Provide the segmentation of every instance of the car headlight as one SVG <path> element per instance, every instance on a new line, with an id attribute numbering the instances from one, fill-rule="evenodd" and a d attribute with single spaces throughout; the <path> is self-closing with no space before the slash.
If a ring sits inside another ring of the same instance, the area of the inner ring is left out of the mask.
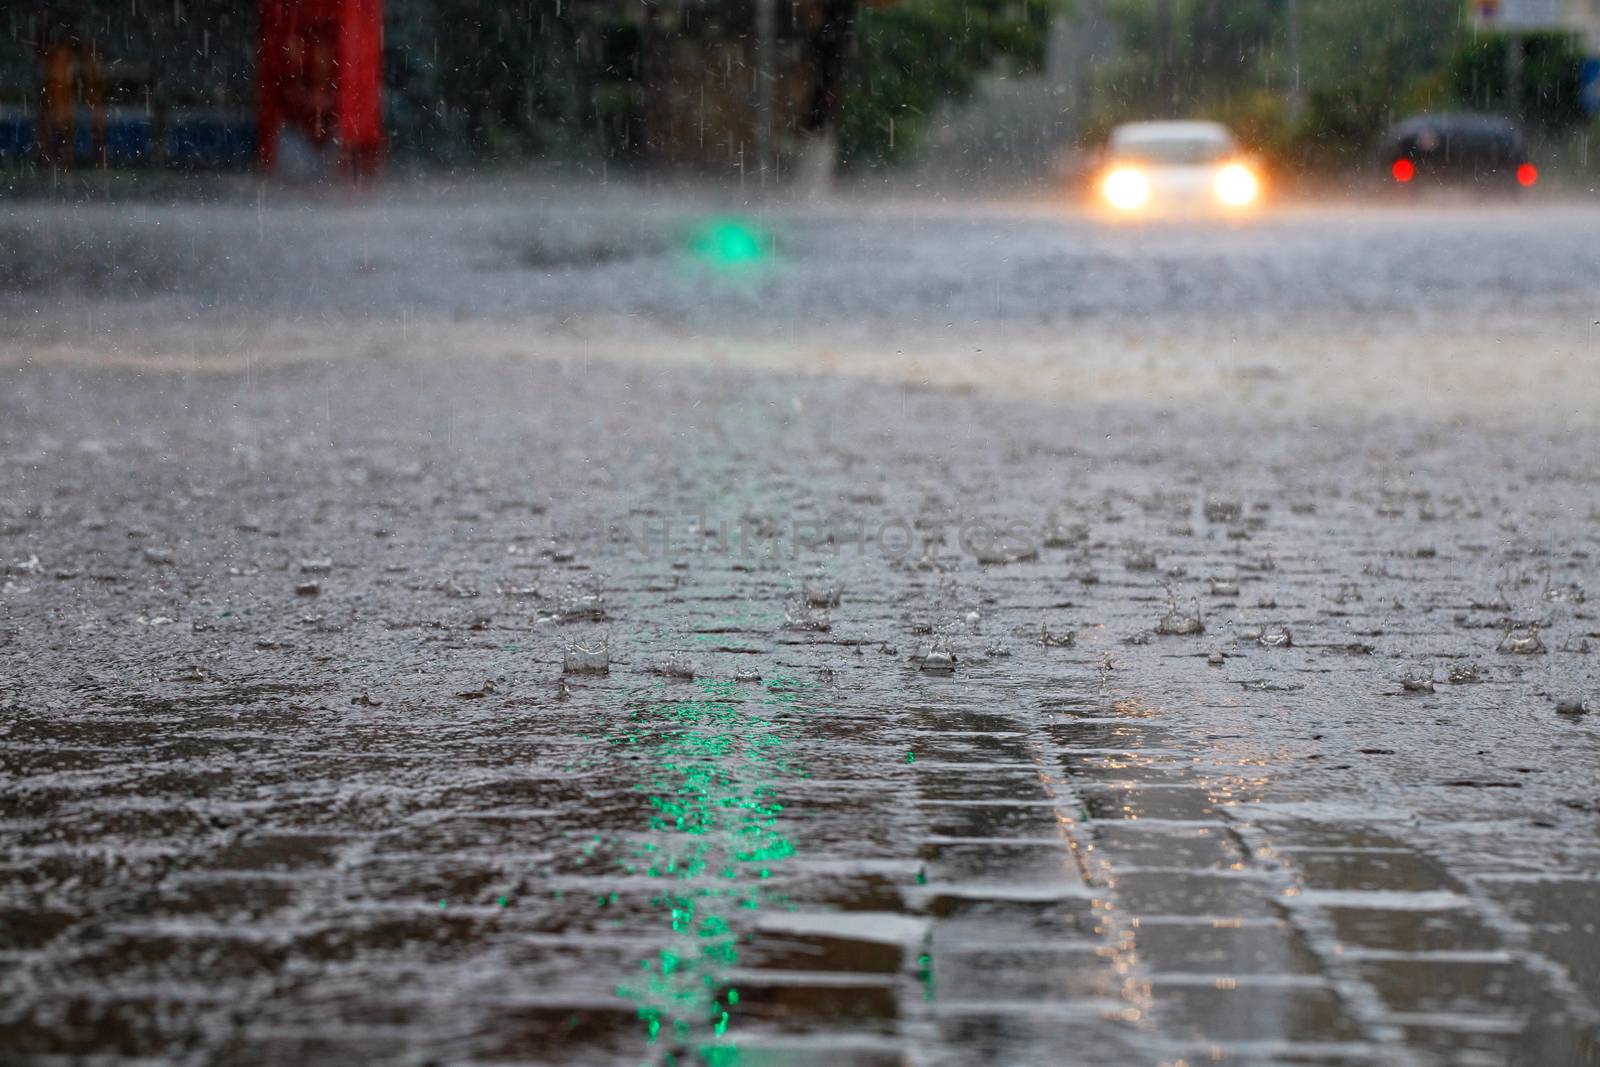
<path id="1" fill-rule="evenodd" d="M 1135 211 L 1143 207 L 1150 200 L 1151 188 L 1148 177 L 1138 169 L 1130 167 L 1120 167 L 1111 171 L 1102 182 L 1102 194 L 1110 205 L 1120 211 Z"/>
<path id="2" fill-rule="evenodd" d="M 1224 167 L 1217 173 L 1214 183 L 1215 194 L 1222 203 L 1231 207 L 1243 207 L 1255 201 L 1259 195 L 1260 187 L 1258 179 L 1244 164 L 1233 163 Z"/>

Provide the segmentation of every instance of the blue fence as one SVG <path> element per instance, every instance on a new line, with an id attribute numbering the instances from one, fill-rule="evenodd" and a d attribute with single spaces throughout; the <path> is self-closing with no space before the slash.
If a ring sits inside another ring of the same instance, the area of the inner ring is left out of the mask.
<path id="1" fill-rule="evenodd" d="M 35 122 L 32 115 L 21 111 L 0 111 L 0 162 L 13 163 L 32 155 L 36 148 Z"/>
<path id="2" fill-rule="evenodd" d="M 165 145 L 167 163 L 171 165 L 188 168 L 242 170 L 253 166 L 256 140 L 254 120 L 243 116 L 212 112 L 176 112 L 168 118 Z"/>
<path id="3" fill-rule="evenodd" d="M 204 111 L 177 111 L 168 116 L 164 133 L 159 133 L 152 117 L 142 111 L 110 112 L 104 123 L 104 162 L 111 166 L 148 166 L 160 163 L 180 168 L 211 170 L 244 170 L 253 166 L 255 154 L 255 125 L 252 118 L 235 114 Z M 41 157 L 38 120 L 32 112 L 10 109 L 0 111 L 0 164 L 12 165 Z M 96 127 L 91 114 L 85 111 L 74 116 L 71 140 L 74 162 L 82 167 L 100 164 L 96 151 Z"/>
<path id="4" fill-rule="evenodd" d="M 113 113 L 108 119 L 105 131 L 105 152 L 107 162 L 111 165 L 148 165 L 154 158 L 154 124 L 151 118 L 143 113 L 121 114 Z M 92 142 L 87 148 L 88 153 L 93 153 Z M 84 152 L 85 148 L 80 148 L 80 155 Z"/>

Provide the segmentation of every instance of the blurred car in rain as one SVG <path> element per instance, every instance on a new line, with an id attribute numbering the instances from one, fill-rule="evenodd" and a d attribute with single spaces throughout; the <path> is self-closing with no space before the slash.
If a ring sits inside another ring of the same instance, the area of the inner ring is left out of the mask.
<path id="1" fill-rule="evenodd" d="M 1213 213 L 1239 214 L 1258 206 L 1263 190 L 1261 168 L 1248 158 L 1231 132 L 1219 123 L 1204 121 L 1147 121 L 1119 125 L 1113 129 L 1092 179 L 1092 199 L 1099 207 L 1119 216 Z"/>
<path id="2" fill-rule="evenodd" d="M 1379 162 L 1390 183 L 1409 189 L 1451 185 L 1475 187 L 1487 191 L 1513 191 L 1534 186 L 1540 177 L 1537 166 L 1533 163 L 1521 130 L 1510 119 L 1495 115 L 1462 113 L 1412 116 L 1393 126 L 1379 146 Z"/>

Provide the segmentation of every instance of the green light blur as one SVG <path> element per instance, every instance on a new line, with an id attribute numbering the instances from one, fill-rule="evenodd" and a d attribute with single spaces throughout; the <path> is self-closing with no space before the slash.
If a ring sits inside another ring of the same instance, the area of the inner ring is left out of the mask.
<path id="1" fill-rule="evenodd" d="M 690 251 L 697 260 L 719 272 L 742 273 L 755 268 L 768 259 L 771 242 L 767 234 L 751 223 L 735 218 L 716 218 L 705 221 L 691 236 Z"/>
<path id="2" fill-rule="evenodd" d="M 669 1042 L 660 1062 L 668 1067 L 684 1062 L 680 1054 L 714 1067 L 734 1067 L 739 1053 L 726 1036 L 739 1002 L 738 990 L 726 987 L 725 973 L 739 961 L 738 915 L 786 903 L 767 884 L 773 866 L 795 853 L 780 824 L 779 781 L 805 775 L 783 757 L 790 726 L 763 713 L 798 701 L 794 679 L 771 679 L 760 702 L 746 702 L 737 683 L 707 679 L 698 683 L 705 699 L 647 704 L 634 710 L 608 741 L 615 748 L 647 756 L 649 771 L 634 788 L 647 796 L 649 838 L 633 844 L 626 866 L 671 883 L 650 899 L 672 930 L 663 947 L 640 962 L 640 981 L 619 986 L 617 994 L 635 1002 L 649 1043 Z"/>

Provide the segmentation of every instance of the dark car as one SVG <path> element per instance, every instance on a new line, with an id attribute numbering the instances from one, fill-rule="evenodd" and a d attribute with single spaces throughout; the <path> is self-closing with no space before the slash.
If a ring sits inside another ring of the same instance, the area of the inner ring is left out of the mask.
<path id="1" fill-rule="evenodd" d="M 1399 185 L 1467 184 L 1490 189 L 1516 189 L 1534 186 L 1538 180 L 1538 170 L 1531 161 L 1523 134 L 1516 124 L 1503 116 L 1476 114 L 1417 115 L 1394 125 L 1381 144 L 1379 159 L 1387 175 Z"/>

